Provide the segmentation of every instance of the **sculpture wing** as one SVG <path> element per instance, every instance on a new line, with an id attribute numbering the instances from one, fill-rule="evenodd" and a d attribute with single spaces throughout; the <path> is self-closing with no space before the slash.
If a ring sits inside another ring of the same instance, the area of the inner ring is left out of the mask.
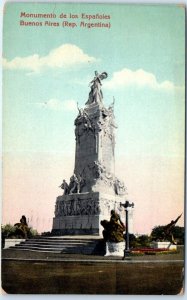
<path id="1" fill-rule="evenodd" d="M 101 80 L 106 79 L 108 76 L 109 75 L 105 72 L 104 72 L 100 74 L 99 77 Z"/>
<path id="2" fill-rule="evenodd" d="M 175 221 L 174 220 L 175 224 L 176 224 L 178 220 L 179 220 L 182 215 L 183 214 L 179 215 Z"/>

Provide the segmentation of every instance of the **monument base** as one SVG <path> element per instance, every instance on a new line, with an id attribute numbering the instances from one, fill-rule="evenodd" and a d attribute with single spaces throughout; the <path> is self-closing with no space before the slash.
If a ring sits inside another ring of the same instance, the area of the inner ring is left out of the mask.
<path id="1" fill-rule="evenodd" d="M 97 235 L 102 236 L 103 227 L 101 226 L 100 222 L 105 219 L 108 220 L 110 219 L 110 213 L 112 209 L 119 211 L 121 210 L 120 205 L 121 197 L 102 193 L 100 192 L 91 192 L 87 193 L 80 193 L 65 195 L 57 197 L 55 211 L 55 216 L 53 219 L 53 223 L 52 234 L 57 235 Z M 120 216 L 124 212 L 120 211 Z"/>
<path id="2" fill-rule="evenodd" d="M 125 244 L 125 240 L 124 242 L 120 242 L 116 243 L 112 242 L 106 242 L 106 252 L 105 256 L 118 256 L 122 257 L 124 256 Z"/>
<path id="3" fill-rule="evenodd" d="M 177 250 L 177 246 L 173 244 L 170 242 L 165 241 L 163 242 L 152 242 L 150 245 L 151 248 L 158 249 L 164 249 L 173 250 Z"/>

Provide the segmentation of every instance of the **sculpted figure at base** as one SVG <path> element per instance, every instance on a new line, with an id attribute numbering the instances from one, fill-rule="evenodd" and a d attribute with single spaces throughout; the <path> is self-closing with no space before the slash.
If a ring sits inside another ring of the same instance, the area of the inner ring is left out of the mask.
<path id="1" fill-rule="evenodd" d="M 63 196 L 64 195 L 70 194 L 69 193 L 69 186 L 65 180 L 63 180 L 62 184 L 59 186 L 60 188 L 64 190 Z"/>
<path id="2" fill-rule="evenodd" d="M 114 189 L 116 194 L 119 195 L 123 195 L 126 191 L 127 188 L 125 187 L 124 183 L 117 178 L 115 178 L 114 185 Z"/>
<path id="3" fill-rule="evenodd" d="M 120 242 L 124 241 L 124 236 L 125 226 L 123 222 L 121 220 L 119 215 L 113 210 L 111 210 L 111 214 L 110 221 L 104 220 L 101 221 L 101 224 L 104 228 L 103 233 L 103 237 L 106 242 Z"/>
<path id="4" fill-rule="evenodd" d="M 69 186 L 65 179 L 59 187 L 64 190 L 63 196 L 64 195 L 72 194 L 76 193 L 80 193 L 82 188 L 85 184 L 85 180 L 79 176 L 77 177 L 74 173 L 70 178 L 70 181 Z"/>
<path id="5" fill-rule="evenodd" d="M 172 220 L 169 224 L 165 225 L 163 229 L 163 233 L 164 239 L 169 239 L 169 241 L 170 241 L 174 244 L 176 244 L 172 231 L 172 230 L 182 215 L 182 214 L 175 219 L 177 220 Z"/>
<path id="6" fill-rule="evenodd" d="M 79 193 L 80 191 L 80 186 L 79 181 L 76 175 L 74 174 L 73 174 L 70 179 L 69 190 L 69 192 L 70 194 L 75 193 Z"/>
<path id="7" fill-rule="evenodd" d="M 168 241 L 175 245 L 176 243 L 174 238 L 173 233 L 172 231 L 178 221 L 182 215 L 183 214 L 179 215 L 175 220 L 173 220 L 168 224 L 164 226 L 160 226 L 159 231 L 161 232 L 157 233 L 157 237 L 156 240 L 163 241 Z M 153 232 L 152 237 L 153 240 L 155 240 L 154 236 L 154 232 Z M 152 230 L 154 231 L 154 229 Z"/>
<path id="8" fill-rule="evenodd" d="M 29 237 L 31 235 L 30 231 L 30 227 L 29 229 L 26 219 L 27 218 L 23 215 L 20 220 L 20 223 L 18 223 L 14 224 L 15 230 L 14 232 L 9 234 L 8 237 L 9 238 L 25 238 L 25 239 Z"/>

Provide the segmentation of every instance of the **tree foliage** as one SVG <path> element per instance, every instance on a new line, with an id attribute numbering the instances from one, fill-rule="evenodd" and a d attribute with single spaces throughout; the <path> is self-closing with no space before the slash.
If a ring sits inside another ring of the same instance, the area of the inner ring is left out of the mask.
<path id="1" fill-rule="evenodd" d="M 17 229 L 14 225 L 8 224 L 4 225 L 2 225 L 1 228 L 1 232 L 4 237 L 8 238 L 10 236 L 14 236 L 14 233 L 16 236 Z M 31 237 L 37 235 L 38 235 L 38 234 L 37 230 L 36 230 L 31 227 L 29 227 L 29 237 Z"/>
<path id="2" fill-rule="evenodd" d="M 133 234 L 129 234 L 129 240 L 130 248 L 146 247 L 149 247 L 150 246 L 150 242 L 151 240 L 149 236 L 147 235 L 141 235 L 137 237 Z"/>
<path id="3" fill-rule="evenodd" d="M 13 225 L 9 224 L 5 224 L 7 225 L 3 225 L 1 229 L 2 232 L 5 237 L 6 235 L 6 237 L 10 234 L 14 233 L 16 229 Z"/>
<path id="4" fill-rule="evenodd" d="M 171 231 L 171 233 L 176 241 L 178 245 L 179 244 L 184 244 L 184 227 L 176 226 L 174 226 Z M 152 230 L 151 235 L 151 239 L 154 240 L 160 240 L 164 239 L 163 230 L 164 232 L 164 226 L 155 226 Z"/>

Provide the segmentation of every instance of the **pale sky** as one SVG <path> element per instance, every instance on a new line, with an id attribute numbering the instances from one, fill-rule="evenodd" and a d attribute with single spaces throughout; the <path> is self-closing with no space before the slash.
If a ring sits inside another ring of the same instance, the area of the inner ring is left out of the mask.
<path id="1" fill-rule="evenodd" d="M 185 13 L 184 8 L 174 5 L 70 4 L 50 4 L 8 3 L 4 9 L 3 58 L 3 174 L 3 223 L 16 223 L 24 213 L 29 219 L 32 226 L 40 231 L 51 231 L 56 197 L 63 192 L 58 187 L 64 178 L 68 180 L 73 173 L 75 149 L 74 123 L 77 113 L 76 102 L 83 108 L 88 97 L 89 89 L 88 85 L 94 75 L 95 70 L 108 72 L 108 77 L 103 83 L 104 102 L 107 107 L 115 98 L 115 116 L 118 127 L 116 134 L 116 175 L 125 181 L 128 191 L 128 198 L 135 203 L 134 218 L 134 233 L 149 233 L 154 226 L 167 224 L 184 211 L 184 136 L 185 96 L 184 92 L 185 78 Z M 57 18 L 49 21 L 62 23 L 63 20 L 58 18 L 59 14 L 97 14 L 110 16 L 110 20 L 104 18 L 103 23 L 110 22 L 111 28 L 79 28 L 80 18 L 76 21 L 78 25 L 76 28 L 47 26 L 19 26 L 20 19 L 26 22 L 45 22 L 45 19 L 20 18 L 21 12 L 32 13 L 55 13 Z M 183 218 L 177 224 L 183 226 Z"/>

